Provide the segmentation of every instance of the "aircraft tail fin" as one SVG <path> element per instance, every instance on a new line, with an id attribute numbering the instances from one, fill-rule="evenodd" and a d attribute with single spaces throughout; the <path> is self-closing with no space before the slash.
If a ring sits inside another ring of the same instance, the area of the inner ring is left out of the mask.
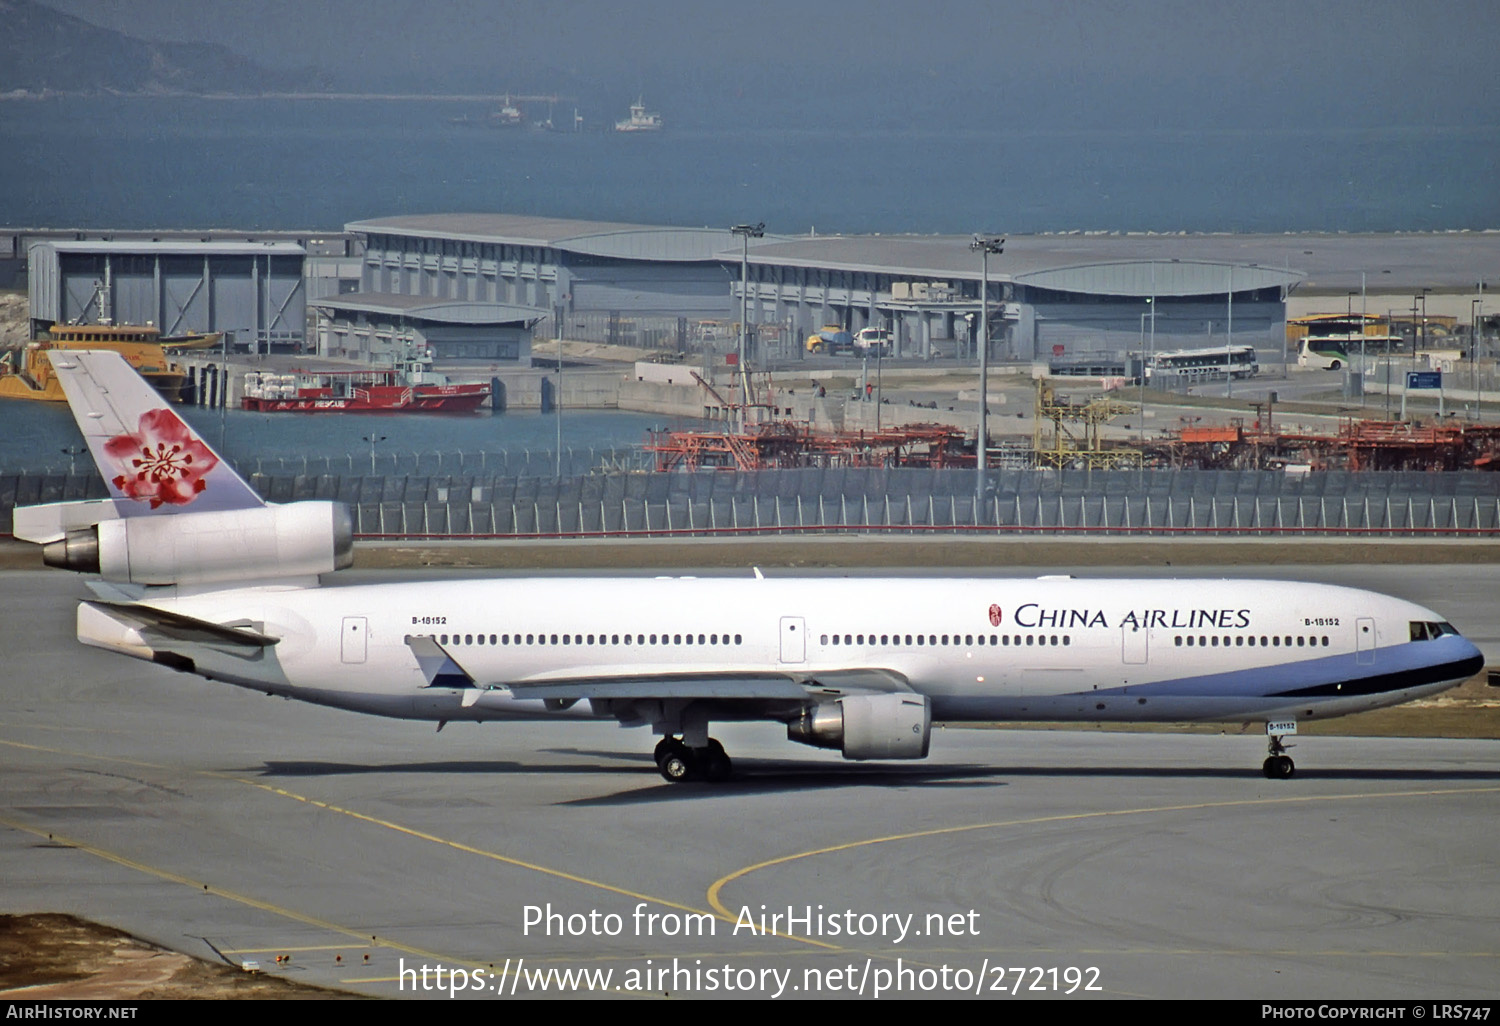
<path id="1" fill-rule="evenodd" d="M 172 513 L 189 507 L 194 511 L 221 511 L 261 507 L 266 504 L 234 470 L 116 352 L 52 350 L 49 356 L 83 436 L 122 517 Z"/>

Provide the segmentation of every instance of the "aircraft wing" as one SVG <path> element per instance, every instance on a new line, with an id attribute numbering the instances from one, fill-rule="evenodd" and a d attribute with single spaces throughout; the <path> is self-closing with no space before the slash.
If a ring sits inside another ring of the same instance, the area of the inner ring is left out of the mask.
<path id="1" fill-rule="evenodd" d="M 730 699 L 802 701 L 856 694 L 911 692 L 905 676 L 883 668 L 854 668 L 815 673 L 796 670 L 748 670 L 713 672 L 688 670 L 656 673 L 602 673 L 521 681 L 481 681 L 432 636 L 422 635 L 405 637 L 430 687 L 506 687 L 515 697 L 554 700 L 610 699 Z"/>
<path id="2" fill-rule="evenodd" d="M 771 699 L 803 701 L 809 696 L 807 690 L 788 675 L 772 673 L 681 673 L 638 676 L 600 677 L 596 676 L 529 683 L 519 682 L 505 684 L 515 697 L 562 700 L 591 699 Z"/>

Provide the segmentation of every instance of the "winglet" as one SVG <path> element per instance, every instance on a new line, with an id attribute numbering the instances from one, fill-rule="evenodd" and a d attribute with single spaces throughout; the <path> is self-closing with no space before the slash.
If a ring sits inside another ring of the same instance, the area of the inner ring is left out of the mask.
<path id="1" fill-rule="evenodd" d="M 170 513 L 190 507 L 194 511 L 256 508 L 266 504 L 117 352 L 53 350 L 48 355 L 84 438 L 120 514 L 125 517 Z"/>

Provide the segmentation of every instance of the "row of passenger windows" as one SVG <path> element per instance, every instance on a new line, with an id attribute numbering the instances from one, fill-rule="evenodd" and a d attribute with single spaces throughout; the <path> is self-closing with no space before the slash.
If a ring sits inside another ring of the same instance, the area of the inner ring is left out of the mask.
<path id="1" fill-rule="evenodd" d="M 1257 636 L 1224 636 L 1221 641 L 1220 636 L 1188 636 L 1175 636 L 1175 646 L 1202 647 L 1226 647 L 1257 646 Z M 1264 647 L 1328 647 L 1331 639 L 1327 636 L 1317 637 L 1313 636 L 1259 636 L 1258 645 Z"/>
<path id="2" fill-rule="evenodd" d="M 995 647 L 1045 645 L 1071 645 L 1071 636 L 1067 635 L 924 635 L 824 634 L 819 638 L 822 645 L 866 645 L 868 640 L 868 645 L 914 647 L 959 645 L 968 647 L 989 645 Z"/>
<path id="3" fill-rule="evenodd" d="M 1071 635 L 905 635 L 823 634 L 819 639 L 824 646 L 857 645 L 868 645 L 913 647 L 958 645 L 968 646 L 1016 647 L 1042 645 L 1071 646 Z M 1235 635 L 1231 636 L 1180 636 L 1175 637 L 1176 647 L 1237 647 L 1327 647 L 1331 644 L 1329 636 L 1258 636 Z"/>
<path id="4" fill-rule="evenodd" d="M 741 634 L 663 634 L 491 634 L 439 635 L 440 643 L 500 646 L 523 645 L 742 645 Z M 972 647 L 1070 646 L 1071 635 L 908 635 L 822 634 L 819 641 L 825 646 L 871 645 L 916 647 L 957 645 Z M 1178 635 L 1173 639 L 1177 647 L 1320 647 L 1329 647 L 1329 636 L 1258 636 L 1249 635 L 1217 636 Z M 1449 625 L 1413 623 L 1413 640 L 1419 640 L 1417 628 L 1440 628 L 1429 635 L 1435 637 L 1442 633 L 1458 633 Z"/>
<path id="5" fill-rule="evenodd" d="M 540 634 L 439 635 L 440 644 L 452 644 L 502 646 L 521 645 L 739 645 L 743 643 L 740 634 L 613 634 Z"/>

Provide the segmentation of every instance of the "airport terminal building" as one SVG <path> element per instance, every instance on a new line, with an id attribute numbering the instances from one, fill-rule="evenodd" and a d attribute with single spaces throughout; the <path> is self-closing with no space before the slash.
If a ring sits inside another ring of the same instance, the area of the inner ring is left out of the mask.
<path id="1" fill-rule="evenodd" d="M 890 329 L 898 355 L 920 357 L 973 353 L 982 266 L 967 237 L 858 236 L 767 237 L 750 241 L 747 253 L 730 230 L 677 228 L 498 215 L 436 215 L 373 219 L 346 226 L 364 245 L 361 291 L 531 307 L 544 319 L 538 331 L 561 337 L 669 347 L 685 342 L 697 320 L 739 320 L 741 259 L 748 268 L 748 319 L 757 343 L 780 356 L 794 356 L 806 335 L 832 323 L 851 330 L 874 326 Z M 1214 258 L 1205 237 L 1058 236 L 1017 237 L 989 261 L 992 354 L 996 359 L 1094 361 L 1153 344 L 1158 348 L 1222 345 L 1232 329 L 1235 342 L 1276 349 L 1283 338 L 1286 295 L 1304 276 L 1292 270 Z"/>

